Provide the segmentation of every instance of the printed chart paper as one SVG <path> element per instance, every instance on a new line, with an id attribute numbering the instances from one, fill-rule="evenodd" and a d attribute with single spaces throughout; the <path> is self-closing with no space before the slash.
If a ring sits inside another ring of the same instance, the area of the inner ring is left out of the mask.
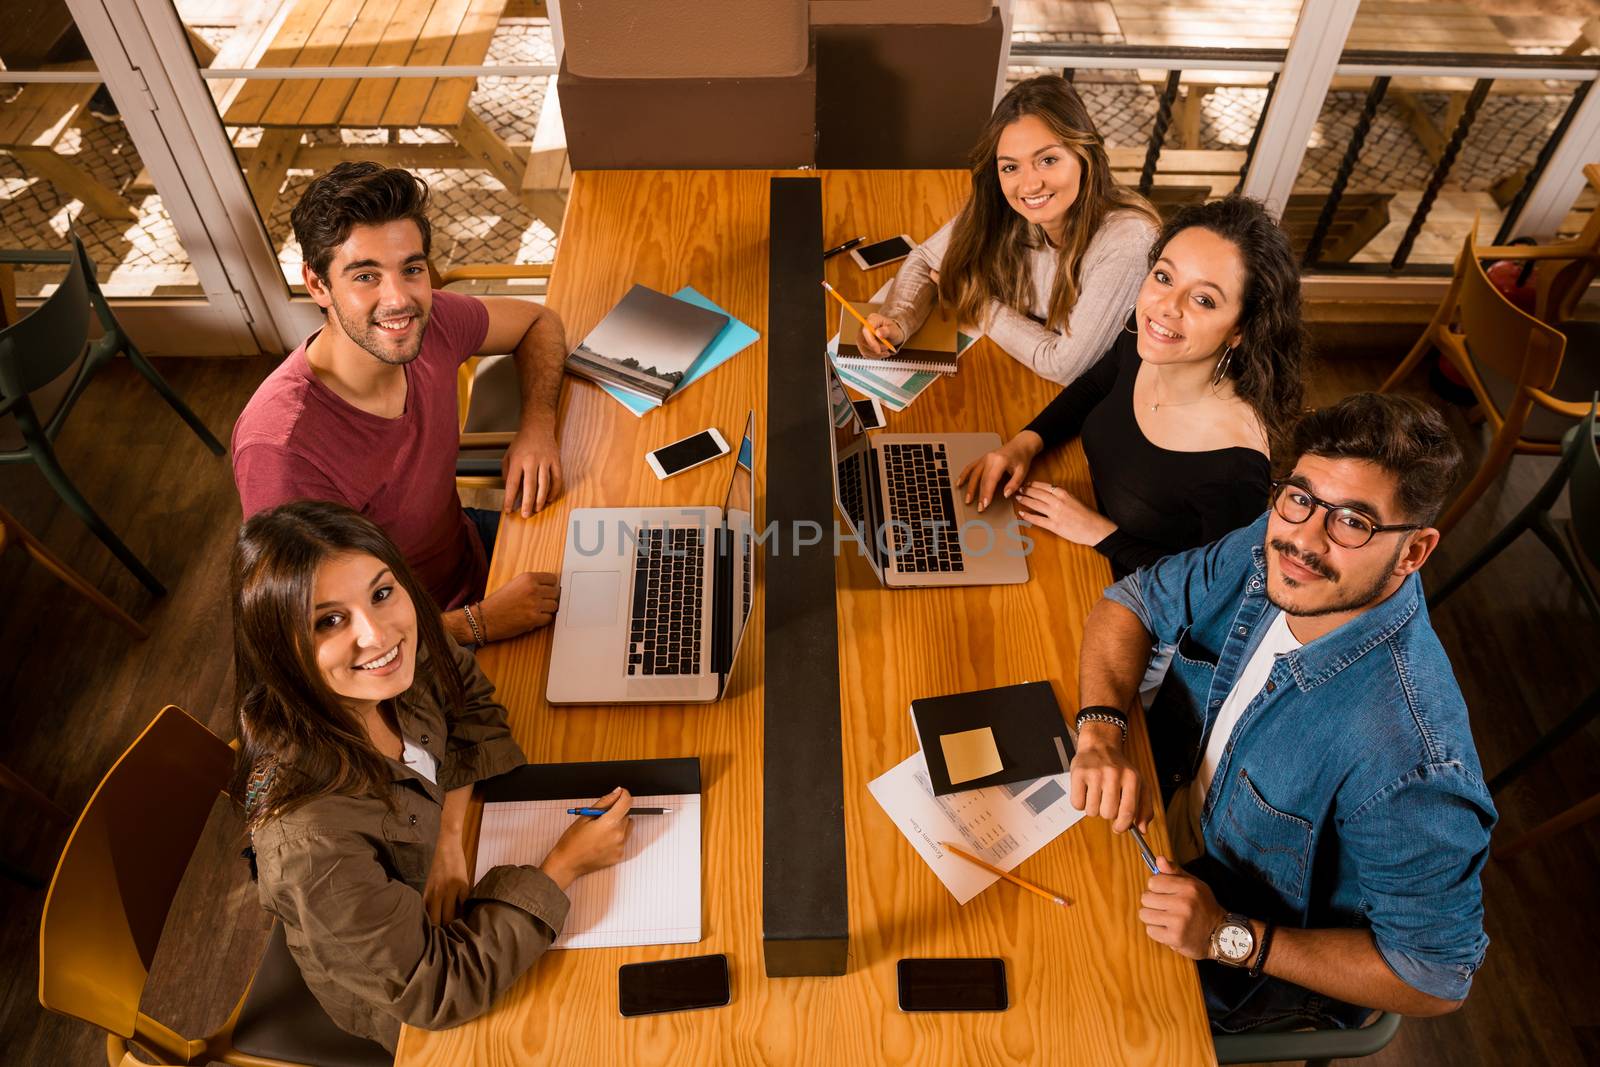
<path id="1" fill-rule="evenodd" d="M 941 848 L 941 841 L 955 843 L 1008 873 L 1085 816 L 1068 803 L 1069 775 L 1065 774 L 959 792 L 942 797 L 935 797 L 923 754 L 920 750 L 868 785 L 871 793 L 908 841 L 962 905 L 999 880 L 997 876 Z M 1062 893 L 1066 887 L 1048 887 Z"/>

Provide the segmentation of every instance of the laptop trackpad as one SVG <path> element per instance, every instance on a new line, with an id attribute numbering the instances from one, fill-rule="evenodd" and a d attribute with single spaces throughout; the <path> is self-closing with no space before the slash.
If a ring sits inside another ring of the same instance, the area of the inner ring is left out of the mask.
<path id="1" fill-rule="evenodd" d="M 611 626 L 617 621 L 621 572 L 574 572 L 570 577 L 569 588 L 560 609 L 569 627 Z"/>

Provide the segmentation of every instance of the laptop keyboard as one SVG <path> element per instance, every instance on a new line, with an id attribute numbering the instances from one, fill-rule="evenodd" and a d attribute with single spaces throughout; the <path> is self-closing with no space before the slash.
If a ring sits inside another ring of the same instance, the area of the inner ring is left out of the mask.
<path id="1" fill-rule="evenodd" d="M 890 519 L 890 535 L 896 568 L 903 573 L 964 572 L 964 565 L 945 445 L 941 443 L 881 445 Z"/>
<path id="2" fill-rule="evenodd" d="M 856 527 L 866 536 L 864 465 L 855 457 L 840 463 L 837 467 L 840 499 L 846 515 Z"/>
<path id="3" fill-rule="evenodd" d="M 645 527 L 636 531 L 635 576 L 627 670 L 628 676 L 693 675 L 701 673 L 704 550 L 701 529 L 657 529 Z"/>

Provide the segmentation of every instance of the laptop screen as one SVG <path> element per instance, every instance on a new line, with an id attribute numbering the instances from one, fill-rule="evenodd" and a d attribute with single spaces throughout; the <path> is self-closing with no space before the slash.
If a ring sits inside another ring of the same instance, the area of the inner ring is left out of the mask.
<path id="1" fill-rule="evenodd" d="M 754 520 L 754 411 L 748 416 L 742 439 L 737 446 L 735 466 L 723 507 L 725 521 L 731 534 L 732 571 L 729 586 L 731 597 L 732 640 L 728 662 L 730 672 L 751 613 L 754 578 L 753 530 Z"/>
<path id="2" fill-rule="evenodd" d="M 877 535 L 881 524 L 876 518 L 879 510 L 877 472 L 866 429 L 830 359 L 824 356 L 828 374 L 828 400 L 832 430 L 830 441 L 833 456 L 836 499 L 840 512 L 864 547 L 868 561 L 881 579 L 883 567 Z"/>

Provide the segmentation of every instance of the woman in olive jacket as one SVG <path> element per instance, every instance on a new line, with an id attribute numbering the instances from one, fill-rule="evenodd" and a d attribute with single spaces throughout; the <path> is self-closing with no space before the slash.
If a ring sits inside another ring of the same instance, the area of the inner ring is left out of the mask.
<path id="1" fill-rule="evenodd" d="M 377 526 L 343 505 L 299 500 L 253 516 L 242 529 L 232 564 L 238 730 L 241 742 L 234 796 L 244 796 L 262 905 L 283 923 L 287 943 L 309 987 L 336 1025 L 394 1049 L 401 1023 L 436 1030 L 476 1017 L 538 959 L 560 931 L 569 906 L 565 891 L 576 877 L 620 860 L 631 799 L 621 789 L 596 803 L 611 809 L 604 817 L 577 820 L 538 866 L 498 866 L 472 885 L 462 843 L 462 827 L 473 783 L 525 763 L 488 681 L 469 654 L 444 634 L 437 611 L 394 546 Z"/>

